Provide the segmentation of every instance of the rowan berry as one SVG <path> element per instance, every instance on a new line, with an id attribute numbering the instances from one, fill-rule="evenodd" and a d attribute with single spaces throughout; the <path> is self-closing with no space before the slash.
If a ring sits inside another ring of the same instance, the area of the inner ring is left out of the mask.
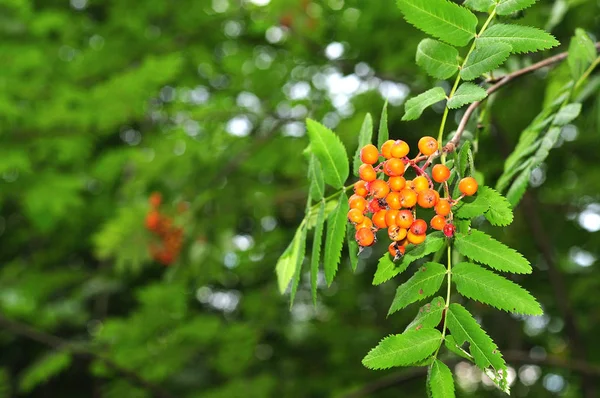
<path id="1" fill-rule="evenodd" d="M 405 187 L 410 189 L 414 189 L 414 185 L 413 180 L 406 180 L 406 185 Z"/>
<path id="2" fill-rule="evenodd" d="M 162 195 L 158 192 L 154 192 L 150 195 L 149 200 L 149 202 L 152 207 L 154 208 L 158 208 L 160 205 L 162 201 Z"/>
<path id="3" fill-rule="evenodd" d="M 418 194 L 418 203 L 421 207 L 426 208 L 431 208 L 435 206 L 438 200 L 436 195 L 436 191 L 435 191 L 431 189 L 425 189 L 427 190 L 420 191 Z"/>
<path id="4" fill-rule="evenodd" d="M 447 216 L 450 212 L 451 210 L 451 206 L 448 200 L 449 199 L 441 198 L 436 204 L 434 209 L 437 215 L 443 216 L 443 217 Z"/>
<path id="5" fill-rule="evenodd" d="M 414 221 L 413 213 L 409 210 L 400 210 L 398 214 L 396 219 L 396 223 L 399 227 L 407 229 L 411 227 Z"/>
<path id="6" fill-rule="evenodd" d="M 347 215 L 348 220 L 353 223 L 357 224 L 361 223 L 364 219 L 365 218 L 363 213 L 360 209 L 352 208 L 354 209 L 350 209 Z"/>
<path id="7" fill-rule="evenodd" d="M 359 196 L 365 197 L 367 196 L 369 192 L 367 188 L 367 182 L 362 180 L 360 180 L 354 184 L 354 193 Z"/>
<path id="8" fill-rule="evenodd" d="M 418 235 L 409 230 L 407 233 L 407 241 L 411 243 L 417 245 L 425 241 L 426 237 L 426 234 L 424 234 Z"/>
<path id="9" fill-rule="evenodd" d="M 420 152 L 424 155 L 429 156 L 436 152 L 438 149 L 438 143 L 436 139 L 430 136 L 426 136 L 421 138 L 418 142 L 418 147 Z"/>
<path id="10" fill-rule="evenodd" d="M 359 168 L 359 178 L 364 181 L 368 182 L 373 181 L 377 178 L 377 175 L 372 165 L 370 164 L 362 164 Z"/>
<path id="11" fill-rule="evenodd" d="M 400 202 L 403 208 L 410 208 L 414 206 L 417 202 L 417 193 L 411 189 L 406 188 L 399 192 L 400 198 Z"/>
<path id="12" fill-rule="evenodd" d="M 373 214 L 372 219 L 373 224 L 378 228 L 382 229 L 388 227 L 386 221 L 386 216 L 387 210 L 383 209 Z"/>
<path id="13" fill-rule="evenodd" d="M 443 231 L 444 235 L 449 238 L 453 237 L 455 232 L 455 227 L 453 224 L 449 223 L 448 223 L 444 226 Z"/>
<path id="14" fill-rule="evenodd" d="M 355 238 L 359 245 L 363 247 L 371 246 L 374 242 L 375 240 L 375 236 L 372 230 L 368 228 L 360 228 L 362 229 L 358 229 L 355 235 Z"/>
<path id="15" fill-rule="evenodd" d="M 421 235 L 426 234 L 427 228 L 427 223 L 422 219 L 416 219 L 411 226 L 410 229 L 415 235 Z"/>
<path id="16" fill-rule="evenodd" d="M 404 174 L 405 166 L 403 161 L 399 159 L 395 158 L 392 158 L 386 161 L 385 161 L 383 169 L 384 169 L 384 173 L 389 176 L 401 176 Z"/>
<path id="17" fill-rule="evenodd" d="M 405 246 L 399 245 L 398 242 L 393 242 L 389 245 L 388 250 L 391 256 L 393 257 L 394 261 L 402 257 L 405 253 Z"/>
<path id="18" fill-rule="evenodd" d="M 432 169 L 432 176 L 433 180 L 439 183 L 443 183 L 443 182 L 447 181 L 451 174 L 450 170 L 447 166 L 440 164 L 436 164 Z"/>
<path id="19" fill-rule="evenodd" d="M 461 179 L 459 183 L 459 189 L 461 193 L 467 196 L 471 196 L 475 194 L 476 193 L 478 188 L 478 184 L 474 178 L 472 177 L 466 177 L 462 179 Z"/>
<path id="20" fill-rule="evenodd" d="M 351 196 L 350 195 L 349 201 L 348 201 L 350 209 L 358 209 L 363 212 L 367 209 L 367 200 L 363 197 L 355 194 Z"/>
<path id="21" fill-rule="evenodd" d="M 419 176 L 413 179 L 413 188 L 416 193 L 420 192 L 429 188 L 429 183 L 426 177 L 422 176 Z"/>
<path id="22" fill-rule="evenodd" d="M 408 155 L 410 149 L 407 143 L 401 140 L 396 140 L 398 141 L 395 141 L 391 148 L 391 153 L 392 157 L 397 158 L 402 158 Z"/>
<path id="23" fill-rule="evenodd" d="M 375 180 L 367 184 L 369 185 L 368 186 L 369 192 L 375 198 L 381 199 L 386 197 L 390 190 L 389 184 L 382 180 Z"/>
<path id="24" fill-rule="evenodd" d="M 382 209 L 382 207 L 380 203 L 380 200 L 376 199 L 373 199 L 369 201 L 367 207 L 367 211 L 374 214 L 375 213 Z"/>
<path id="25" fill-rule="evenodd" d="M 405 188 L 406 184 L 406 181 L 404 177 L 400 176 L 393 176 L 395 177 L 390 177 L 388 181 L 388 184 L 391 190 L 394 191 L 398 192 Z"/>
<path id="26" fill-rule="evenodd" d="M 154 231 L 158 230 L 160 223 L 161 219 L 160 214 L 158 211 L 152 210 L 147 214 L 145 222 L 147 230 Z"/>
<path id="27" fill-rule="evenodd" d="M 370 229 L 373 228 L 373 223 L 371 219 L 369 217 L 365 216 L 362 222 L 355 225 L 356 230 L 363 229 L 361 228 L 366 228 Z"/>
<path id="28" fill-rule="evenodd" d="M 397 219 L 400 211 L 396 209 L 389 209 L 391 210 L 387 210 L 385 217 L 386 225 L 388 227 L 392 226 L 397 225 Z"/>
<path id="29" fill-rule="evenodd" d="M 392 158 L 391 149 L 395 142 L 396 141 L 391 140 L 387 140 L 389 141 L 384 142 L 381 147 L 381 152 L 383 156 L 387 159 L 388 159 Z"/>
<path id="30" fill-rule="evenodd" d="M 388 235 L 390 239 L 396 242 L 403 240 L 407 235 L 407 230 L 403 228 L 401 228 L 397 226 L 391 226 L 389 227 L 388 228 Z"/>
<path id="31" fill-rule="evenodd" d="M 443 230 L 445 225 L 446 225 L 446 220 L 444 217 L 440 215 L 436 215 L 431 219 L 430 224 L 433 229 L 438 230 Z"/>
<path id="32" fill-rule="evenodd" d="M 360 152 L 360 158 L 363 163 L 368 164 L 372 164 L 370 165 L 377 163 L 379 158 L 379 153 L 377 147 L 371 144 L 368 144 L 363 147 Z"/>
<path id="33" fill-rule="evenodd" d="M 400 209 L 402 206 L 401 199 L 402 201 L 402 193 L 395 192 L 391 191 L 386 197 L 386 201 L 388 205 L 391 209 Z"/>

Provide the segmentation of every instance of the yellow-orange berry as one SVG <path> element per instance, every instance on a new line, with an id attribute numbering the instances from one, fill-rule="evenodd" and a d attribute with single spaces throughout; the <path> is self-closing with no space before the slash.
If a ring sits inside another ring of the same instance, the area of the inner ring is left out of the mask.
<path id="1" fill-rule="evenodd" d="M 368 182 L 373 181 L 375 180 L 377 176 L 375 171 L 372 165 L 370 164 L 362 164 L 359 168 L 359 178 L 364 181 Z"/>
<path id="2" fill-rule="evenodd" d="M 425 241 L 426 237 L 426 234 L 418 235 L 409 230 L 407 233 L 407 241 L 411 243 L 417 245 Z"/>
<path id="3" fill-rule="evenodd" d="M 382 180 L 375 180 L 367 184 L 369 185 L 368 186 L 369 192 L 375 198 L 381 199 L 386 197 L 390 190 L 389 184 Z"/>
<path id="4" fill-rule="evenodd" d="M 375 213 L 382 209 L 379 199 L 374 198 L 369 201 L 368 200 L 367 211 L 371 213 Z"/>
<path id="5" fill-rule="evenodd" d="M 418 142 L 418 147 L 420 152 L 424 155 L 429 156 L 436 152 L 438 149 L 438 144 L 436 139 L 432 137 L 428 136 L 423 136 Z"/>
<path id="6" fill-rule="evenodd" d="M 440 164 L 436 164 L 432 169 L 432 176 L 433 180 L 439 183 L 443 183 L 443 182 L 447 181 L 451 174 L 450 170 L 447 166 Z"/>
<path id="7" fill-rule="evenodd" d="M 373 244 L 375 240 L 375 236 L 372 230 L 368 228 L 360 228 L 362 229 L 358 229 L 355 235 L 355 238 L 359 245 L 364 247 L 369 246 Z"/>
<path id="8" fill-rule="evenodd" d="M 377 162 L 379 158 L 379 153 L 377 149 L 374 145 L 370 144 L 368 144 L 363 147 L 360 152 L 360 158 L 363 163 L 368 164 L 372 164 L 370 165 L 377 163 Z"/>
<path id="9" fill-rule="evenodd" d="M 410 228 L 414 221 L 413 213 L 409 210 L 400 210 L 398 214 L 396 219 L 396 223 L 399 227 L 407 229 Z"/>
<path id="10" fill-rule="evenodd" d="M 406 250 L 405 246 L 399 245 L 398 242 L 393 242 L 388 246 L 388 250 L 390 254 L 393 258 L 394 260 L 398 259 L 404 255 Z"/>
<path id="11" fill-rule="evenodd" d="M 427 190 L 420 191 L 418 194 L 418 205 L 424 208 L 431 208 L 435 206 L 438 200 L 436 195 L 436 191 L 435 191 L 431 189 L 425 189 Z"/>
<path id="12" fill-rule="evenodd" d="M 391 191 L 386 197 L 386 201 L 388 205 L 391 209 L 399 209 L 402 207 L 401 200 L 401 193 Z"/>
<path id="13" fill-rule="evenodd" d="M 444 217 L 448 215 L 449 214 L 451 210 L 451 206 L 448 200 L 448 199 L 443 198 L 439 200 L 435 206 L 434 210 L 435 210 L 436 214 Z"/>
<path id="14" fill-rule="evenodd" d="M 358 209 L 354 208 L 355 209 L 350 209 L 347 215 L 348 220 L 353 223 L 357 224 L 361 223 L 364 219 L 364 215 L 362 211 Z"/>
<path id="15" fill-rule="evenodd" d="M 420 192 L 429 188 L 429 183 L 426 177 L 422 176 L 419 176 L 413 179 L 413 188 L 417 193 Z"/>
<path id="16" fill-rule="evenodd" d="M 440 215 L 436 215 L 431 219 L 430 224 L 433 229 L 442 231 L 444 227 L 446 224 L 446 218 Z"/>
<path id="17" fill-rule="evenodd" d="M 381 152 L 383 156 L 387 159 L 388 159 L 392 158 L 391 149 L 395 142 L 393 140 L 389 140 L 385 142 L 384 142 L 381 147 Z"/>
<path id="18" fill-rule="evenodd" d="M 355 194 L 351 196 L 350 197 L 348 201 L 350 209 L 358 209 L 362 212 L 364 212 L 367 208 L 367 202 L 365 198 L 361 196 Z"/>
<path id="19" fill-rule="evenodd" d="M 403 161 L 399 159 L 395 158 L 391 158 L 384 163 L 384 173 L 389 176 L 402 176 L 404 173 L 405 166 Z"/>
<path id="20" fill-rule="evenodd" d="M 410 149 L 407 143 L 401 140 L 396 140 L 398 141 L 395 141 L 391 148 L 391 153 L 392 157 L 397 158 L 402 158 L 408 155 Z"/>
<path id="21" fill-rule="evenodd" d="M 393 176 L 395 177 L 390 177 L 388 181 L 388 184 L 391 190 L 394 191 L 398 192 L 405 188 L 406 184 L 406 181 L 404 177 L 400 176 Z"/>
<path id="22" fill-rule="evenodd" d="M 354 193 L 359 196 L 365 197 L 367 196 L 369 192 L 367 188 L 367 182 L 362 180 L 360 180 L 354 184 Z"/>
<path id="23" fill-rule="evenodd" d="M 416 219 L 411 226 L 410 229 L 415 235 L 421 235 L 426 234 L 427 228 L 427 223 L 422 219 Z"/>
<path id="24" fill-rule="evenodd" d="M 470 196 L 474 195 L 477 191 L 478 187 L 478 183 L 476 181 L 473 177 L 464 177 L 459 183 L 459 188 L 460 192 L 466 196 Z"/>
<path id="25" fill-rule="evenodd" d="M 372 217 L 372 221 L 375 226 L 382 229 L 388 227 L 386 221 L 386 216 L 387 210 L 383 209 L 375 213 Z"/>
<path id="26" fill-rule="evenodd" d="M 389 209 L 391 210 L 387 210 L 385 218 L 387 228 L 391 226 L 396 225 L 397 218 L 399 213 L 399 210 L 395 209 Z"/>
<path id="27" fill-rule="evenodd" d="M 413 189 L 414 189 L 414 187 L 413 180 L 406 180 L 406 188 Z"/>
<path id="28" fill-rule="evenodd" d="M 388 235 L 390 239 L 397 242 L 402 240 L 406 237 L 407 233 L 407 229 L 401 228 L 397 226 L 390 226 L 388 229 Z"/>
<path id="29" fill-rule="evenodd" d="M 400 202 L 402 207 L 406 208 L 410 208 L 415 206 L 417 202 L 417 193 L 411 189 L 406 188 L 399 192 L 400 196 Z"/>
<path id="30" fill-rule="evenodd" d="M 366 228 L 370 229 L 373 228 L 373 224 L 371 219 L 369 217 L 365 216 L 362 222 L 355 225 L 356 230 L 358 230 L 362 228 Z"/>

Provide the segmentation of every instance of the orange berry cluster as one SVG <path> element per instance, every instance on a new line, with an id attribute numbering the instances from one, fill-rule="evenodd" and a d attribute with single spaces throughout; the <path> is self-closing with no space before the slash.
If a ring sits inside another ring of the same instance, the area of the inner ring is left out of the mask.
<path id="1" fill-rule="evenodd" d="M 466 177 L 460 180 L 458 187 L 462 195 L 454 200 L 450 197 L 447 181 L 451 174 L 450 169 L 442 164 L 434 165 L 428 174 L 429 167 L 438 150 L 438 142 L 432 137 L 427 136 L 421 138 L 418 143 L 419 152 L 414 159 L 407 158 L 411 147 L 402 140 L 388 140 L 381 147 L 381 152 L 372 144 L 365 145 L 360 152 L 361 165 L 359 169 L 360 180 L 354 185 L 354 193 L 349 199 L 349 211 L 347 216 L 350 222 L 354 224 L 356 229 L 355 237 L 361 249 L 372 245 L 376 240 L 376 232 L 380 229 L 386 229 L 391 242 L 388 249 L 394 260 L 404 255 L 407 244 L 417 245 L 425 241 L 428 225 L 426 221 L 417 217 L 417 206 L 426 209 L 433 209 L 436 215 L 431 218 L 429 224 L 433 229 L 443 231 L 447 237 L 453 237 L 455 229 L 452 220 L 452 208 L 462 197 L 474 195 L 479 187 L 473 177 Z M 417 175 L 411 180 L 405 179 L 405 173 L 411 167 Z M 443 187 L 446 197 L 441 199 L 439 192 L 435 189 L 434 182 L 439 184 Z"/>
<path id="2" fill-rule="evenodd" d="M 160 240 L 160 244 L 151 244 L 150 249 L 150 254 L 154 260 L 166 266 L 171 265 L 177 258 L 181 249 L 183 238 L 183 229 L 173 225 L 173 219 L 166 215 L 160 213 L 159 208 L 162 202 L 162 197 L 160 193 L 154 191 L 149 198 L 150 205 L 150 209 L 146 217 L 145 223 L 148 230 L 158 236 Z"/>

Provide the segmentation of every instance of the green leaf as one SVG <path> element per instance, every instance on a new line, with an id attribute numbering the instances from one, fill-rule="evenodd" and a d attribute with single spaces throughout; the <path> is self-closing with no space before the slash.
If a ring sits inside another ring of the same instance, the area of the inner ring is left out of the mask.
<path id="1" fill-rule="evenodd" d="M 595 46 L 589 35 L 583 29 L 577 28 L 575 34 L 570 41 L 567 62 L 570 68 L 573 79 L 578 80 L 583 75 L 585 71 L 592 63 L 596 57 L 597 51 Z"/>
<path id="2" fill-rule="evenodd" d="M 429 262 L 421 266 L 410 279 L 398 287 L 397 291 L 391 306 L 388 312 L 389 315 L 405 307 L 410 304 L 428 297 L 436 293 L 439 289 L 446 273 L 446 267 L 439 263 Z"/>
<path id="3" fill-rule="evenodd" d="M 309 162 L 308 177 L 310 183 L 309 190 L 310 197 L 315 201 L 323 199 L 325 193 L 323 171 L 320 163 L 315 155 L 311 153 Z"/>
<path id="4" fill-rule="evenodd" d="M 347 223 L 347 214 L 349 210 L 348 202 L 348 198 L 344 191 L 339 198 L 338 204 L 335 209 L 328 218 L 324 258 L 324 267 L 327 284 L 330 286 L 336 274 L 341 257 L 341 253 L 346 232 Z"/>
<path id="5" fill-rule="evenodd" d="M 552 122 L 553 126 L 557 126 L 561 127 L 571 122 L 575 119 L 580 115 L 581 111 L 582 103 L 570 103 L 560 108 L 560 109 L 554 117 Z"/>
<path id="6" fill-rule="evenodd" d="M 337 206 L 337 202 L 338 203 L 336 199 L 329 199 L 325 204 L 325 217 L 327 218 L 333 211 Z M 310 230 L 314 228 L 316 224 L 317 220 L 318 213 L 314 212 L 309 212 L 311 213 L 306 216 L 307 218 L 307 222 L 308 230 Z"/>
<path id="7" fill-rule="evenodd" d="M 486 219 L 493 225 L 498 226 L 506 226 L 511 224 L 514 217 L 510 202 L 502 195 L 490 187 L 484 186 L 479 189 L 478 195 L 482 195 L 489 205 L 489 209 L 485 214 Z"/>
<path id="8" fill-rule="evenodd" d="M 355 177 L 359 175 L 359 168 L 362 163 L 360 159 L 360 152 L 362 148 L 366 145 L 371 143 L 373 134 L 373 121 L 370 113 L 367 113 L 365 117 L 359 133 L 358 140 L 358 147 L 355 154 L 353 163 L 354 173 Z"/>
<path id="9" fill-rule="evenodd" d="M 480 101 L 487 97 L 487 93 L 486 90 L 472 83 L 466 82 L 461 84 L 452 97 L 448 101 L 447 106 L 451 109 L 456 109 L 468 104 L 478 101 Z"/>
<path id="10" fill-rule="evenodd" d="M 22 393 L 27 393 L 31 391 L 36 387 L 46 382 L 51 378 L 59 374 L 65 370 L 71 365 L 72 359 L 71 355 L 68 352 L 60 351 L 50 353 L 44 356 L 25 369 L 25 371 L 20 375 L 19 386 L 19 391 Z"/>
<path id="11" fill-rule="evenodd" d="M 461 200 L 455 207 L 453 213 L 456 218 L 466 219 L 470 219 L 484 214 L 489 210 L 490 206 L 485 195 L 482 194 L 482 186 L 476 196 L 472 197 L 466 197 Z"/>
<path id="12" fill-rule="evenodd" d="M 373 280 L 373 285 L 378 285 L 389 280 L 390 279 L 406 270 L 411 263 L 432 253 L 436 252 L 442 248 L 446 240 L 442 232 L 435 232 L 428 235 L 426 239 L 422 244 L 414 246 L 409 246 L 405 254 L 398 263 L 394 262 L 388 253 L 381 257 Z"/>
<path id="13" fill-rule="evenodd" d="M 298 262 L 303 259 L 304 253 L 300 254 L 300 250 L 304 248 L 306 235 L 306 227 L 302 224 L 296 231 L 293 239 L 279 259 L 276 265 L 276 271 L 280 293 L 284 293 L 296 272 Z"/>
<path id="14" fill-rule="evenodd" d="M 509 15 L 511 14 L 529 7 L 534 4 L 538 0 L 499 0 L 496 10 L 498 15 Z"/>
<path id="15" fill-rule="evenodd" d="M 455 396 L 454 383 L 452 373 L 448 366 L 439 360 L 436 359 L 429 368 L 428 373 L 427 383 L 431 393 L 431 398 L 454 398 Z"/>
<path id="16" fill-rule="evenodd" d="M 433 77 L 440 79 L 447 79 L 454 75 L 459 70 L 458 51 L 454 47 L 432 39 L 426 38 L 419 43 L 416 54 L 416 62 L 420 67 L 424 69 L 426 73 Z"/>
<path id="17" fill-rule="evenodd" d="M 529 183 L 532 170 L 532 167 L 527 167 L 513 182 L 506 194 L 507 199 L 513 207 L 517 205 L 522 198 L 527 188 Z"/>
<path id="18" fill-rule="evenodd" d="M 307 234 L 307 227 L 303 224 L 298 231 L 300 234 L 299 238 L 294 237 L 294 240 L 299 239 L 298 245 L 293 249 L 295 250 L 292 254 L 293 258 L 295 258 L 295 269 L 294 274 L 292 279 L 290 299 L 290 307 L 293 306 L 294 301 L 297 290 L 301 277 L 301 272 L 303 261 L 305 257 L 306 242 Z"/>
<path id="19" fill-rule="evenodd" d="M 430 303 L 426 304 L 420 308 L 418 313 L 414 320 L 406 327 L 405 332 L 411 330 L 419 330 L 423 328 L 435 328 L 440 324 L 445 306 L 445 300 L 441 297 L 435 297 Z"/>
<path id="20" fill-rule="evenodd" d="M 359 247 L 356 241 L 354 236 L 353 229 L 347 227 L 347 239 L 348 253 L 352 270 L 355 271 L 358 265 L 358 257 Z"/>
<path id="21" fill-rule="evenodd" d="M 441 333 L 436 329 L 423 328 L 417 331 L 409 331 L 401 334 L 391 335 L 385 338 L 363 358 L 362 362 L 364 366 L 370 369 L 386 369 L 397 366 L 407 366 L 422 360 L 429 356 L 440 346 L 442 338 Z"/>
<path id="22" fill-rule="evenodd" d="M 473 357 L 466 351 L 456 344 L 456 342 L 453 336 L 451 335 L 446 335 L 445 338 L 445 345 L 448 350 L 452 352 L 458 356 L 473 362 Z"/>
<path id="23" fill-rule="evenodd" d="M 417 28 L 452 45 L 461 47 L 467 45 L 476 34 L 477 18 L 472 12 L 465 8 L 445 0 L 398 0 L 397 3 L 406 20 Z"/>
<path id="24" fill-rule="evenodd" d="M 504 43 L 498 42 L 496 43 L 490 43 L 483 46 L 478 46 L 469 56 L 463 68 L 460 73 L 461 78 L 465 80 L 473 80 L 488 72 L 492 71 L 502 64 L 503 64 L 510 54 L 512 47 Z"/>
<path id="25" fill-rule="evenodd" d="M 466 297 L 495 307 L 508 312 L 530 315 L 541 315 L 543 312 L 539 304 L 531 294 L 517 284 L 475 264 L 463 262 L 455 265 L 452 269 L 452 279 L 456 286 L 459 293 Z"/>
<path id="26" fill-rule="evenodd" d="M 402 120 L 406 121 L 418 119 L 426 108 L 442 100 L 446 99 L 446 95 L 442 87 L 435 87 L 419 95 L 408 100 L 405 105 L 405 113 Z"/>
<path id="27" fill-rule="evenodd" d="M 521 53 L 534 52 L 551 48 L 561 44 L 551 34 L 543 30 L 527 26 L 523 26 L 511 24 L 495 24 L 487 29 L 481 36 L 477 38 L 477 45 L 486 45 L 499 42 L 506 43 L 512 47 L 511 53 Z"/>
<path id="28" fill-rule="evenodd" d="M 530 264 L 521 254 L 496 240 L 484 233 L 472 228 L 470 233 L 457 233 L 455 240 L 455 246 L 458 251 L 465 256 L 477 262 L 485 264 L 497 270 L 502 271 L 520 274 L 528 274 L 532 272 Z"/>
<path id="29" fill-rule="evenodd" d="M 311 258 L 311 289 L 313 304 L 316 305 L 317 295 L 317 283 L 321 250 L 322 242 L 322 236 L 325 220 L 325 202 L 321 200 L 319 207 L 315 228 Z"/>
<path id="30" fill-rule="evenodd" d="M 506 365 L 496 345 L 465 308 L 458 304 L 451 303 L 447 312 L 447 325 L 452 334 L 458 347 L 462 346 L 467 341 L 470 345 L 470 352 L 474 359 L 475 364 L 481 369 L 486 370 L 490 366 L 493 370 L 492 379 L 503 389 L 507 388 L 506 371 Z"/>
<path id="31" fill-rule="evenodd" d="M 307 119 L 307 128 L 312 150 L 320 162 L 324 173 L 324 181 L 328 184 L 338 189 L 342 188 L 349 175 L 349 166 L 345 147 L 337 135 L 321 124 L 311 119 Z"/>
<path id="32" fill-rule="evenodd" d="M 378 134 L 378 149 L 389 139 L 388 122 L 388 118 L 387 111 L 388 102 L 386 98 L 381 114 L 379 127 Z"/>
<path id="33" fill-rule="evenodd" d="M 471 150 L 471 145 L 470 141 L 465 141 L 462 145 L 457 158 L 457 165 L 460 175 L 461 179 L 473 173 L 472 167 L 470 173 L 466 173 L 467 167 L 472 164 L 473 160 L 473 156 Z"/>
<path id="34" fill-rule="evenodd" d="M 471 8 L 473 10 L 483 12 L 489 12 L 495 5 L 495 4 L 494 0 L 467 0 L 464 2 L 464 6 Z"/>

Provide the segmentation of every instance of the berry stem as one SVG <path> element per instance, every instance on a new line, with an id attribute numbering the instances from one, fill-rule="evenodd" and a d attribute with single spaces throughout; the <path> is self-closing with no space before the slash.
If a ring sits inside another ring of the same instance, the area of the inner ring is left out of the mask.
<path id="1" fill-rule="evenodd" d="M 451 281 L 452 271 L 451 273 L 452 267 L 452 244 L 448 244 L 447 249 L 447 290 L 444 310 L 443 314 L 442 339 L 443 340 L 445 339 L 447 328 L 447 314 L 449 307 L 451 295 Z M 437 356 L 442 344 L 440 342 L 440 346 L 437 349 L 434 355 L 434 358 L 437 358 Z"/>

